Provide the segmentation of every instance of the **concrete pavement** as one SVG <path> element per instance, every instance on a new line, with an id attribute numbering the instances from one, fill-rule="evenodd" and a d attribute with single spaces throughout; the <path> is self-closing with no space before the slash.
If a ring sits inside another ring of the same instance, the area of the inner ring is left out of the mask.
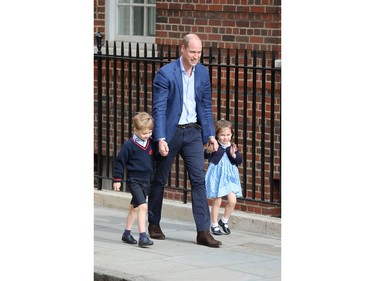
<path id="1" fill-rule="evenodd" d="M 281 280 L 281 242 L 280 235 L 281 223 L 280 219 L 261 216 L 255 216 L 235 211 L 236 215 L 229 224 L 232 231 L 231 235 L 214 236 L 224 244 L 219 248 L 210 248 L 196 244 L 196 232 L 191 213 L 191 204 L 183 204 L 175 201 L 165 200 L 163 206 L 161 226 L 166 237 L 165 241 L 152 239 L 155 245 L 147 248 L 141 248 L 136 245 L 130 245 L 122 242 L 121 237 L 127 212 L 127 208 L 131 197 L 127 193 L 104 190 L 95 192 L 94 225 L 94 279 L 105 281 L 144 281 L 174 281 L 195 280 L 218 281 L 222 280 L 271 281 Z M 136 223 L 131 231 L 135 239 L 139 238 Z M 248 227 L 245 232 L 244 227 Z"/>

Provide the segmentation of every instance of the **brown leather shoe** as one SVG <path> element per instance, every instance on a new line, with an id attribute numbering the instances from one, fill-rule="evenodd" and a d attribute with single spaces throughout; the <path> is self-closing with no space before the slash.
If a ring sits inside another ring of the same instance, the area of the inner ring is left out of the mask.
<path id="1" fill-rule="evenodd" d="M 148 229 L 150 237 L 154 239 L 160 240 L 164 240 L 165 238 L 165 236 L 162 231 L 159 224 L 149 224 Z"/>
<path id="2" fill-rule="evenodd" d="M 202 231 L 198 232 L 197 237 L 197 244 L 200 245 L 204 245 L 210 247 L 214 247 L 216 248 L 223 244 L 221 243 L 223 242 L 214 239 L 212 235 L 210 234 L 209 230 L 206 231 Z"/>

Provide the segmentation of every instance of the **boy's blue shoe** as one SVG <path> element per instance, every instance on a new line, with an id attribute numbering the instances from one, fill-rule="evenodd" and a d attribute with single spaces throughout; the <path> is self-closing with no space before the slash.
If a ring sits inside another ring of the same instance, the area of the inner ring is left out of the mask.
<path id="1" fill-rule="evenodd" d="M 131 244 L 137 244 L 137 240 L 135 240 L 131 234 L 127 235 L 122 235 L 122 239 L 121 240 L 126 243 Z"/>
<path id="2" fill-rule="evenodd" d="M 147 237 L 143 238 L 140 238 L 138 244 L 138 246 L 143 248 L 153 245 L 153 241 L 152 241 Z"/>

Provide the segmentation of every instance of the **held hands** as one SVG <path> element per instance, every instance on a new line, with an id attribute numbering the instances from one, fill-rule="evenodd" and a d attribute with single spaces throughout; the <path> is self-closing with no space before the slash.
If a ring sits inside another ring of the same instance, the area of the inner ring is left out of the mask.
<path id="1" fill-rule="evenodd" d="M 217 151 L 218 147 L 218 143 L 215 137 L 210 137 L 208 141 L 207 149 L 205 150 L 209 153 L 213 153 L 211 152 Z"/>
<path id="2" fill-rule="evenodd" d="M 159 151 L 161 155 L 165 157 L 166 156 L 168 155 L 169 151 L 168 143 L 163 139 L 159 140 L 158 147 L 159 145 Z"/>
<path id="3" fill-rule="evenodd" d="M 115 182 L 114 184 L 113 182 L 113 187 L 115 191 L 119 191 L 121 186 L 121 183 L 119 182 Z"/>
<path id="4" fill-rule="evenodd" d="M 208 145 L 207 144 L 206 151 L 208 153 L 212 153 L 213 151 L 212 146 Z"/>

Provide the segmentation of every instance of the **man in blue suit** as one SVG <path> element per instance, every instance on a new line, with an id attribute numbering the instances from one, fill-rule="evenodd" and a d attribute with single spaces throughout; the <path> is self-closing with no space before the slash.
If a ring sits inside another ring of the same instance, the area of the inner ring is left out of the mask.
<path id="1" fill-rule="evenodd" d="M 153 134 L 154 140 L 158 142 L 159 155 L 156 156 L 156 170 L 150 186 L 148 205 L 149 236 L 155 239 L 166 239 L 160 227 L 161 213 L 164 191 L 164 187 L 167 181 L 171 167 L 177 154 L 180 154 L 187 169 L 191 185 L 192 203 L 192 210 L 197 232 L 197 244 L 212 247 L 219 247 L 222 243 L 214 239 L 210 233 L 210 216 L 205 187 L 204 160 L 204 149 L 203 145 L 207 143 L 213 150 L 217 151 L 218 145 L 216 140 L 212 112 L 212 106 L 211 87 L 208 70 L 203 65 L 199 64 L 202 50 L 202 42 L 196 34 L 188 34 L 183 39 L 183 43 L 181 47 L 181 56 L 177 60 L 166 65 L 159 70 L 154 79 L 153 106 L 153 116 L 155 123 Z"/>

